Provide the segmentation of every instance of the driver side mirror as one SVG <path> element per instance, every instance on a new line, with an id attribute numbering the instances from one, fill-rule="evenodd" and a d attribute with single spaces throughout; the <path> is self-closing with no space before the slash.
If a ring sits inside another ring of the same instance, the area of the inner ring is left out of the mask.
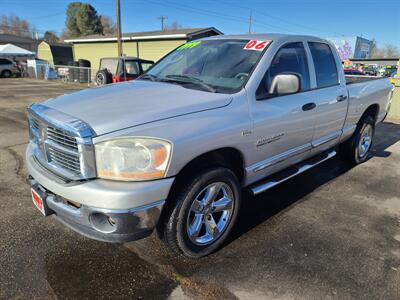
<path id="1" fill-rule="evenodd" d="M 271 83 L 271 85 L 268 92 L 272 95 L 282 95 L 287 94 L 296 93 L 300 91 L 300 77 L 294 74 L 277 74 L 273 79 Z"/>

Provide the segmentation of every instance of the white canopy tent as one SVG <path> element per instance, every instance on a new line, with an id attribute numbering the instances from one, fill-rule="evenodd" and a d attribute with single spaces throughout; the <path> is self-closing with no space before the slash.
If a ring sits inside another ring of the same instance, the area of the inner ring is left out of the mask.
<path id="1" fill-rule="evenodd" d="M 16 46 L 12 44 L 6 44 L 4 45 L 0 45 L 0 57 L 35 57 L 37 53 L 29 51 L 20 47 Z"/>

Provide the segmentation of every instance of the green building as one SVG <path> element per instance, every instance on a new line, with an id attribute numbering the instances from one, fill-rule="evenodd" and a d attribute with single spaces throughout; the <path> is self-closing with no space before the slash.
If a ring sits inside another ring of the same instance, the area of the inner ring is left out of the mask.
<path id="1" fill-rule="evenodd" d="M 122 34 L 123 50 L 124 55 L 138 57 L 144 59 L 156 61 L 178 46 L 188 41 L 209 36 L 219 35 L 223 33 L 213 27 L 203 28 L 182 29 L 158 31 L 130 33 Z M 117 40 L 116 36 L 92 35 L 78 38 L 65 40 L 65 42 L 73 44 L 73 50 L 74 60 L 83 59 L 90 60 L 92 69 L 98 69 L 101 57 L 110 57 L 117 56 Z"/>

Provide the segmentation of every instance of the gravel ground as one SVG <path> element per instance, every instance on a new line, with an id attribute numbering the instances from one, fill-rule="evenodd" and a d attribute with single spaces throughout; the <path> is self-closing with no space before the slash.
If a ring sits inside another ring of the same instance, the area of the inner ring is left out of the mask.
<path id="1" fill-rule="evenodd" d="M 338 157 L 255 198 L 246 196 L 244 200 L 246 204 L 234 235 L 228 245 L 217 253 L 198 261 L 170 256 L 155 235 L 143 240 L 122 245 L 109 245 L 84 238 L 49 218 L 44 218 L 33 206 L 25 179 L 27 175 L 24 163 L 24 152 L 28 138 L 24 109 L 31 102 L 40 101 L 79 89 L 83 86 L 23 79 L 0 79 L 0 298 L 29 299 L 37 298 L 62 299 L 93 298 L 167 299 L 214 298 L 270 299 L 400 299 L 400 122 L 391 118 L 377 127 L 373 158 L 362 165 L 350 169 Z"/>

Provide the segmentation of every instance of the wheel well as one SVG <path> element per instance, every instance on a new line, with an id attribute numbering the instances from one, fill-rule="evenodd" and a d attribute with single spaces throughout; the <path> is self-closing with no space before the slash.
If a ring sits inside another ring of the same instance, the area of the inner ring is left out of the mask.
<path id="1" fill-rule="evenodd" d="M 361 119 L 365 117 L 365 116 L 369 116 L 373 117 L 376 122 L 378 116 L 379 110 L 379 105 L 377 104 L 372 104 L 374 105 L 370 105 L 363 114 Z"/>
<path id="2" fill-rule="evenodd" d="M 194 173 L 200 172 L 206 169 L 213 167 L 225 167 L 231 169 L 236 175 L 241 183 L 244 178 L 244 162 L 243 157 L 239 150 L 232 148 L 227 147 L 214 150 L 203 154 L 195 158 L 185 165 L 183 169 L 177 174 L 177 179 L 181 178 L 187 178 Z"/>

